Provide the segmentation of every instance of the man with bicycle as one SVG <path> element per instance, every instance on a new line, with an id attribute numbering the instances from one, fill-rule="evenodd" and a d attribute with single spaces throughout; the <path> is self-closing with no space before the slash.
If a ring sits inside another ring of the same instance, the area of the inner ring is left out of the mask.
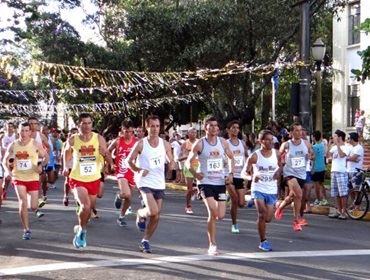
<path id="1" fill-rule="evenodd" d="M 350 145 L 350 150 L 347 159 L 347 170 L 349 181 L 349 183 L 357 171 L 356 168 L 361 169 L 363 169 L 363 165 L 364 151 L 363 147 L 359 143 L 359 137 L 358 133 L 354 132 L 350 133 L 349 132 L 349 136 L 348 141 L 351 146 Z M 361 184 L 361 178 L 359 178 L 360 180 L 354 181 L 355 185 L 359 185 Z M 351 189 L 352 185 L 350 182 L 347 186 Z"/>

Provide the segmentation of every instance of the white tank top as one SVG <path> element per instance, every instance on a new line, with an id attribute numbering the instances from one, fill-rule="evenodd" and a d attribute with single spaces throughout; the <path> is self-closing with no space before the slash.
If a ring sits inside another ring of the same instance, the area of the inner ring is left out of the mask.
<path id="1" fill-rule="evenodd" d="M 208 142 L 206 137 L 201 138 L 203 146 L 202 150 L 198 157 L 200 164 L 198 170 L 204 174 L 204 178 L 201 180 L 197 180 L 198 185 L 199 184 L 213 185 L 220 186 L 224 186 L 225 184 L 224 164 L 226 160 L 225 155 L 224 147 L 222 145 L 221 138 L 217 137 L 216 143 L 213 145 Z"/>
<path id="2" fill-rule="evenodd" d="M 10 136 L 5 134 L 4 135 L 1 142 L 1 147 L 6 150 L 11 143 L 16 139 L 16 136 L 14 132 L 13 135 Z"/>
<path id="3" fill-rule="evenodd" d="M 43 143 L 42 144 L 42 139 L 39 131 L 37 131 L 36 134 L 35 139 L 34 137 L 35 142 L 42 145 Z"/>
<path id="4" fill-rule="evenodd" d="M 138 167 L 150 171 L 144 178 L 140 173 L 135 172 L 134 178 L 136 183 L 138 187 L 146 187 L 159 190 L 165 190 L 165 170 L 166 152 L 164 144 L 163 139 L 159 138 L 159 143 L 157 147 L 153 147 L 149 144 L 147 136 L 143 140 L 143 151 L 139 154 L 136 162 Z"/>
<path id="5" fill-rule="evenodd" d="M 306 171 L 308 156 L 308 149 L 303 139 L 302 138 L 300 144 L 296 145 L 290 140 L 288 142 L 288 152 L 286 153 L 285 160 L 285 165 L 283 169 L 283 173 L 284 177 L 291 176 L 305 180 L 306 178 Z"/>
<path id="6" fill-rule="evenodd" d="M 234 172 L 233 177 L 236 178 L 241 178 L 241 172 L 243 168 L 245 161 L 245 150 L 242 141 L 238 139 L 238 144 L 236 145 L 232 143 L 230 139 L 227 140 L 227 141 L 232 152 L 233 152 L 235 164 Z M 228 159 L 229 165 L 230 163 L 230 159 Z"/>
<path id="7" fill-rule="evenodd" d="M 278 162 L 275 149 L 272 149 L 272 153 L 270 157 L 267 158 L 263 156 L 260 149 L 254 152 L 257 156 L 257 160 L 256 164 L 253 164 L 253 176 L 251 188 L 251 192 L 256 191 L 268 194 L 277 194 L 277 180 L 274 180 L 273 177 L 274 174 L 278 168 Z M 255 182 L 255 177 L 258 176 L 259 178 L 258 182 Z"/>

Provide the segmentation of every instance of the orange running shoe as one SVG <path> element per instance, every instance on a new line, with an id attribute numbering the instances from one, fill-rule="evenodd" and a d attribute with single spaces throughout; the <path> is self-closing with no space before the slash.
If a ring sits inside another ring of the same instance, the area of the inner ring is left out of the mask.
<path id="1" fill-rule="evenodd" d="M 281 208 L 277 208 L 274 215 L 276 220 L 281 220 L 283 216 L 283 210 Z"/>
<path id="2" fill-rule="evenodd" d="M 302 227 L 301 226 L 298 222 L 299 221 L 294 221 L 292 225 L 294 231 L 302 231 Z"/>
<path id="3" fill-rule="evenodd" d="M 304 218 L 298 218 L 297 223 L 302 226 L 304 226 L 308 225 L 308 221 Z"/>

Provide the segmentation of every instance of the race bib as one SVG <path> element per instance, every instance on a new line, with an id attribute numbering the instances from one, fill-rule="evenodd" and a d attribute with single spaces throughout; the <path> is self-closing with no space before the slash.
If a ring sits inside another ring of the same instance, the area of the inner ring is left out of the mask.
<path id="1" fill-rule="evenodd" d="M 298 168 L 305 167 L 305 164 L 306 162 L 304 157 L 293 157 L 295 158 L 291 158 L 292 167 L 294 168 Z"/>
<path id="2" fill-rule="evenodd" d="M 83 176 L 87 176 L 94 175 L 96 174 L 97 166 L 95 162 L 83 162 L 85 163 L 80 163 L 80 175 Z"/>
<path id="3" fill-rule="evenodd" d="M 238 167 L 239 167 L 243 166 L 244 162 L 244 160 L 243 156 L 235 156 L 234 158 L 235 162 L 235 166 Z"/>
<path id="4" fill-rule="evenodd" d="M 120 167 L 123 169 L 127 169 L 129 167 L 127 163 L 125 158 L 122 158 L 120 162 Z"/>
<path id="5" fill-rule="evenodd" d="M 161 157 L 157 156 L 159 157 L 150 158 L 149 164 L 150 168 L 160 168 L 161 166 Z"/>
<path id="6" fill-rule="evenodd" d="M 222 171 L 223 169 L 223 162 L 222 158 L 218 158 L 216 159 L 208 159 L 207 162 L 207 171 L 210 172 Z"/>
<path id="7" fill-rule="evenodd" d="M 26 160 L 17 160 L 17 170 L 23 170 L 21 171 L 30 170 L 32 167 L 32 163 L 30 159 Z"/>

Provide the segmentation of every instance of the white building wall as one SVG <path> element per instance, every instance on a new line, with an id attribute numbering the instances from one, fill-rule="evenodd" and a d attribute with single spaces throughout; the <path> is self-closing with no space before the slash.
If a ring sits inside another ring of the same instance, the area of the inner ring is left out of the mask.
<path id="1" fill-rule="evenodd" d="M 367 116 L 370 114 L 370 81 L 367 81 L 363 84 L 354 80 L 350 69 L 361 69 L 362 61 L 357 52 L 367 48 L 370 44 L 370 36 L 362 32 L 360 36 L 360 44 L 348 45 L 348 24 L 349 9 L 346 8 L 333 19 L 333 69 L 334 73 L 332 91 L 333 89 L 332 110 L 332 126 L 333 130 L 340 129 L 346 131 L 352 130 L 355 128 L 347 126 L 347 122 L 348 86 L 354 84 L 359 84 L 360 94 L 360 109 L 365 110 Z M 361 22 L 370 17 L 370 0 L 360 0 L 361 8 Z"/>

